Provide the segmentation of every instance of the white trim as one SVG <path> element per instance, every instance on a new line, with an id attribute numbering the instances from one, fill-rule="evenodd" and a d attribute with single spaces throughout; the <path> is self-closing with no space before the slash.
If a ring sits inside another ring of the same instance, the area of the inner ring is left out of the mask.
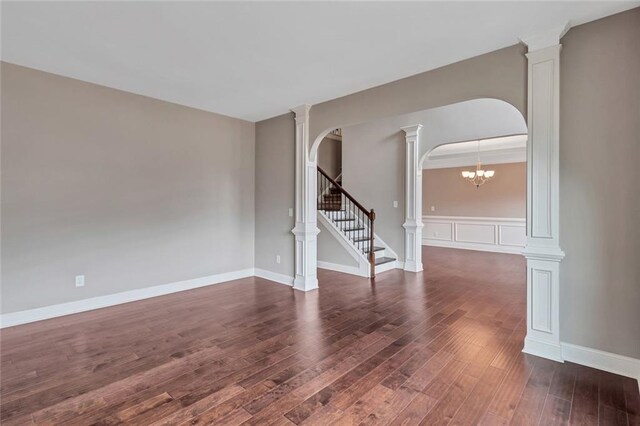
<path id="1" fill-rule="evenodd" d="M 561 342 L 563 360 L 575 363 L 635 379 L 640 382 L 640 359 L 633 358 L 573 344 Z"/>
<path id="2" fill-rule="evenodd" d="M 317 234 L 318 234 L 316 214 L 316 193 L 317 165 L 315 161 L 310 161 L 309 152 L 309 113 L 311 106 L 306 104 L 292 109 L 295 114 L 295 153 L 296 157 L 295 166 L 295 226 L 292 232 L 295 236 L 294 257 L 294 269 L 295 273 L 294 288 L 301 291 L 310 291 L 318 288 L 317 271 Z"/>
<path id="3" fill-rule="evenodd" d="M 539 342 L 538 346 L 557 348 L 561 346 L 560 325 L 560 263 L 564 255 L 559 243 L 560 228 L 559 219 L 560 186 L 559 181 L 560 93 L 560 56 L 561 46 L 558 42 L 569 25 L 564 25 L 525 40 L 529 51 L 526 55 L 528 63 L 528 99 L 527 192 L 527 244 L 523 254 L 527 260 L 527 342 Z M 525 348 L 534 346 L 525 344 Z"/>
<path id="4" fill-rule="evenodd" d="M 477 156 L 468 155 L 466 156 L 459 156 L 455 158 L 431 159 L 427 158 L 423 163 L 422 168 L 424 170 L 431 170 L 449 168 L 467 167 L 476 166 L 477 160 Z M 494 154 L 488 153 L 483 153 L 481 159 L 482 161 L 482 165 L 487 166 L 499 164 L 521 163 L 526 162 L 526 148 L 523 149 L 516 152 L 502 152 Z"/>
<path id="5" fill-rule="evenodd" d="M 524 249 L 526 240 L 526 219 L 522 218 L 467 217 L 453 216 L 423 216 L 423 222 L 425 226 L 422 236 L 422 245 L 491 252 L 521 254 Z M 465 230 L 466 236 L 462 234 L 461 230 Z"/>
<path id="6" fill-rule="evenodd" d="M 521 224 L 525 224 L 527 219 L 523 218 L 513 218 L 507 217 L 503 218 L 495 217 L 456 216 L 455 216 L 424 215 L 422 220 L 447 220 L 458 221 L 481 222 L 515 222 Z"/>
<path id="7" fill-rule="evenodd" d="M 557 345 L 547 341 L 542 341 L 526 336 L 524 344 L 523 352 L 533 355 L 561 362 L 567 361 L 638 380 L 640 385 L 640 359 L 633 358 L 565 342 L 561 342 Z"/>
<path id="8" fill-rule="evenodd" d="M 362 275 L 358 266 L 350 266 L 344 265 L 328 262 L 318 260 L 317 263 L 318 268 L 354 275 L 368 278 L 368 275 Z"/>
<path id="9" fill-rule="evenodd" d="M 294 277 L 274 272 L 258 268 L 255 268 L 254 276 L 272 281 L 277 283 L 286 285 L 292 287 L 294 282 Z"/>
<path id="10" fill-rule="evenodd" d="M 394 269 L 404 269 L 404 262 L 395 261 L 391 261 L 380 265 L 375 266 L 376 275 L 377 274 L 388 271 Z"/>
<path id="11" fill-rule="evenodd" d="M 519 38 L 521 42 L 527 46 L 529 51 L 534 51 L 557 45 L 560 43 L 560 39 L 568 32 L 571 27 L 570 23 L 567 20 L 563 25 L 540 32 L 525 35 Z"/>
<path id="12" fill-rule="evenodd" d="M 404 232 L 404 269 L 411 272 L 419 272 L 423 270 L 422 257 L 422 171 L 419 154 L 420 150 L 420 135 L 423 124 L 417 124 L 400 128 L 405 134 L 406 155 L 405 160 L 405 220 L 403 224 Z"/>
<path id="13" fill-rule="evenodd" d="M 96 297 L 48 306 L 0 315 L 0 328 L 4 328 L 57 317 L 93 310 L 178 292 L 254 276 L 254 267 L 241 270 L 218 274 L 205 277 L 165 284 Z"/>
<path id="14" fill-rule="evenodd" d="M 559 362 L 564 362 L 562 355 L 562 350 L 561 345 L 542 340 L 538 340 L 527 335 L 524 340 L 524 346 L 522 352 Z"/>

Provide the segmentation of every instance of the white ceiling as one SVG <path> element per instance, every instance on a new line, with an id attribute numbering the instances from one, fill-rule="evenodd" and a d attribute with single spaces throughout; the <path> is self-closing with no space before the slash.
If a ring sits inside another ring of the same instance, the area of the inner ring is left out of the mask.
<path id="1" fill-rule="evenodd" d="M 298 2 L 10 2 L 2 1 L 2 60 L 9 62 L 218 113 L 256 121 L 287 112 L 289 108 L 305 103 L 314 104 L 518 43 L 518 38 L 562 25 L 568 21 L 575 25 L 638 6 L 640 2 L 401 2 Z"/>
<path id="2" fill-rule="evenodd" d="M 479 156 L 480 159 L 483 164 L 494 164 L 524 162 L 526 161 L 526 150 L 527 134 L 516 135 L 492 138 L 478 141 L 469 141 L 447 144 L 439 146 L 434 149 L 428 154 L 423 163 L 423 169 L 434 169 L 467 166 L 475 165 Z"/>

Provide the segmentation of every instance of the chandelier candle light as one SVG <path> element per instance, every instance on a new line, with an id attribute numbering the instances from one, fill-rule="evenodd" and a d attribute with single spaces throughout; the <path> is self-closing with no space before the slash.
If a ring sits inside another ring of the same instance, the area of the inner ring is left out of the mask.
<path id="1" fill-rule="evenodd" d="M 480 159 L 480 142 L 478 139 L 477 144 L 477 158 L 476 171 L 462 171 L 462 177 L 469 182 L 473 184 L 478 188 L 495 175 L 495 171 L 491 170 L 483 170 Z"/>

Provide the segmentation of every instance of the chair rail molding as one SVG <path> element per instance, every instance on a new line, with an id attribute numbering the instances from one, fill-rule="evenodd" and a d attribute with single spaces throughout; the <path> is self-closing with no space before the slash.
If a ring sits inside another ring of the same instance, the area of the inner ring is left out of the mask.
<path id="1" fill-rule="evenodd" d="M 559 323 L 560 263 L 565 256 L 559 244 L 559 98 L 561 37 L 569 28 L 568 24 L 539 34 L 520 39 L 528 46 L 528 86 L 527 207 L 527 242 L 523 254 L 527 260 L 527 332 L 523 352 L 563 362 Z"/>
<path id="2" fill-rule="evenodd" d="M 318 233 L 315 201 L 316 181 L 316 164 L 309 160 L 309 113 L 311 106 L 305 104 L 292 109 L 295 114 L 295 145 L 296 159 L 295 171 L 296 175 L 295 190 L 295 226 L 292 232 L 295 236 L 295 274 L 293 288 L 297 290 L 308 291 L 318 289 L 317 270 L 317 237 Z"/>
<path id="3" fill-rule="evenodd" d="M 406 217 L 403 226 L 405 230 L 405 253 L 404 270 L 415 272 L 419 272 L 423 270 L 422 258 L 422 230 L 423 226 L 422 219 L 422 169 L 420 165 L 419 150 L 419 144 L 420 132 L 423 126 L 419 124 L 403 127 L 400 129 L 405 132 L 406 148 L 406 165 L 405 169 L 406 177 L 405 183 L 406 187 L 405 213 Z"/>

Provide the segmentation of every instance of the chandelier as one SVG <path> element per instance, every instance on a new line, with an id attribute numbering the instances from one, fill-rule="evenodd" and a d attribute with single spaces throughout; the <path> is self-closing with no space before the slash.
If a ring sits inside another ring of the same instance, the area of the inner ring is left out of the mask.
<path id="1" fill-rule="evenodd" d="M 462 171 L 462 177 L 466 180 L 474 185 L 478 188 L 495 175 L 495 171 L 491 170 L 483 170 L 482 165 L 480 159 L 480 142 L 478 139 L 477 144 L 477 156 L 476 171 Z"/>

